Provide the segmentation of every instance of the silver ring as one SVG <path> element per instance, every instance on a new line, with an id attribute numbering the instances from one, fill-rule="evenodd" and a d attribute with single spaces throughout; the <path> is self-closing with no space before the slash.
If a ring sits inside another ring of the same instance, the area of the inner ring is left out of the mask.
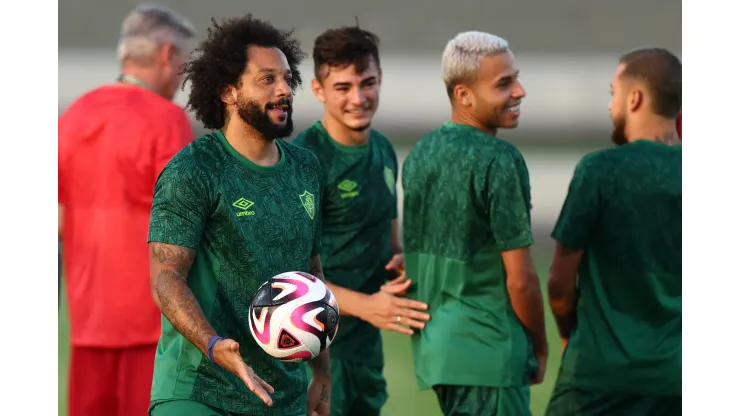
<path id="1" fill-rule="evenodd" d="M 401 319 L 400 314 L 398 317 L 397 315 L 397 320 L 396 320 L 399 325 L 401 321 Z"/>

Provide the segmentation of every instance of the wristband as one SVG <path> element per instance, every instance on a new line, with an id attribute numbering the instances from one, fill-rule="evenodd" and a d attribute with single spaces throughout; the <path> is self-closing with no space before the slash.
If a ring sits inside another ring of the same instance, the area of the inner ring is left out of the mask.
<path id="1" fill-rule="evenodd" d="M 214 361 L 213 353 L 213 349 L 216 343 L 217 342 L 224 339 L 225 338 L 217 336 L 213 336 L 208 340 L 207 345 L 207 354 L 208 358 L 212 361 Z"/>

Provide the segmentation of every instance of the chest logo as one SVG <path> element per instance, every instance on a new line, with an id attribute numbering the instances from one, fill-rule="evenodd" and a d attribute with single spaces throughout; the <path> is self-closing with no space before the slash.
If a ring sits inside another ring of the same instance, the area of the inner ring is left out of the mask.
<path id="1" fill-rule="evenodd" d="M 236 209 L 236 216 L 238 217 L 247 216 L 251 216 L 255 215 L 255 211 L 249 210 L 255 203 L 244 198 L 240 198 L 232 204 Z"/>
<path id="2" fill-rule="evenodd" d="M 342 199 L 351 198 L 357 197 L 360 193 L 357 183 L 349 179 L 345 179 L 336 186 L 341 191 L 340 195 Z"/>
<path id="3" fill-rule="evenodd" d="M 386 166 L 384 169 L 384 179 L 387 186 L 391 194 L 394 195 L 396 190 L 395 176 L 393 172 L 390 168 Z"/>
<path id="4" fill-rule="evenodd" d="M 315 216 L 315 200 L 314 195 L 306 190 L 304 190 L 303 194 L 299 195 L 300 200 L 309 217 L 313 220 Z"/>

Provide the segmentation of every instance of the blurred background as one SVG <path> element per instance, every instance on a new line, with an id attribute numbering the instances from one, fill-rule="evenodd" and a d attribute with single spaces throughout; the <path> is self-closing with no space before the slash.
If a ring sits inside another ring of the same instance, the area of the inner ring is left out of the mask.
<path id="1" fill-rule="evenodd" d="M 221 19 L 251 13 L 284 29 L 293 28 L 309 55 L 316 35 L 329 28 L 355 24 L 355 16 L 362 27 L 379 35 L 383 75 L 380 106 L 373 125 L 388 136 L 396 147 L 400 164 L 418 138 L 448 120 L 449 106 L 441 79 L 440 60 L 445 43 L 460 31 L 481 30 L 507 38 L 516 56 L 527 95 L 521 107 L 520 128 L 498 134 L 521 148 L 530 170 L 533 200 L 533 224 L 536 236 L 535 257 L 541 278 L 545 279 L 551 247 L 549 233 L 564 199 L 572 172 L 578 160 L 589 151 L 610 146 L 611 123 L 608 114 L 609 84 L 619 56 L 630 49 L 646 46 L 663 46 L 681 57 L 681 0 L 455 0 L 402 1 L 398 0 L 353 1 L 333 0 L 246 2 L 234 0 L 162 0 L 157 2 L 187 16 L 196 26 L 199 40 L 203 38 L 211 18 Z M 59 113 L 78 96 L 102 83 L 112 82 L 118 74 L 115 49 L 122 18 L 140 2 L 127 0 L 59 0 Z M 390 398 L 383 415 L 394 416 L 440 414 L 432 392 L 418 393 L 410 361 L 410 346 L 406 338 L 390 334 L 386 336 L 386 368 Z M 293 101 L 296 134 L 321 117 L 322 110 L 306 81 Z M 532 408 L 535 415 L 542 414 L 557 374 L 559 349 L 556 333 L 551 331 L 552 356 L 546 382 L 533 389 Z M 66 414 L 67 320 L 62 309 L 59 322 L 59 415 Z M 301 68 L 307 81 L 313 72 L 310 57 Z M 184 106 L 188 87 L 175 100 Z M 206 132 L 193 120 L 196 136 Z M 548 316 L 550 327 L 554 332 L 553 320 Z"/>

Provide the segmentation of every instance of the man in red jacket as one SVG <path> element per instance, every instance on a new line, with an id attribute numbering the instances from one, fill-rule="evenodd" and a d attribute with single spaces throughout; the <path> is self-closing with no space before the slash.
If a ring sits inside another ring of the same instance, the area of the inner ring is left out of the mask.
<path id="1" fill-rule="evenodd" d="M 193 133 L 187 114 L 171 100 L 182 81 L 180 71 L 189 54 L 189 45 L 194 33 L 191 23 L 173 11 L 157 6 L 140 6 L 132 11 L 123 22 L 117 51 L 122 70 L 117 82 L 101 86 L 81 96 L 63 114 L 58 121 L 59 137 L 58 161 L 59 187 L 59 237 L 64 243 L 63 257 L 66 289 L 71 327 L 71 353 L 68 412 L 70 416 L 114 416 L 145 415 L 148 409 L 156 345 L 161 332 L 161 316 L 151 297 L 149 281 L 149 257 L 147 235 L 154 185 L 161 170 L 171 157 L 193 139 Z"/>

